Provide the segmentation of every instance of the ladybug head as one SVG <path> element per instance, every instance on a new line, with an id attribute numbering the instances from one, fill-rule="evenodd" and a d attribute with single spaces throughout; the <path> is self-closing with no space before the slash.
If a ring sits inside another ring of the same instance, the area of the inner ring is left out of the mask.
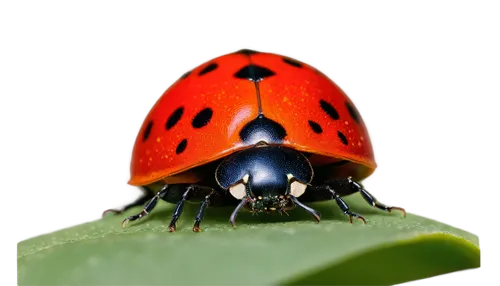
<path id="1" fill-rule="evenodd" d="M 265 145 L 259 144 L 258 146 L 235 153 L 231 155 L 221 162 L 216 171 L 216 178 L 221 188 L 229 190 L 232 196 L 242 201 L 242 206 L 253 212 L 258 212 L 283 211 L 294 207 L 291 197 L 300 197 L 305 191 L 308 183 L 312 180 L 313 172 L 312 166 L 303 154 L 295 150 L 286 147 Z"/>

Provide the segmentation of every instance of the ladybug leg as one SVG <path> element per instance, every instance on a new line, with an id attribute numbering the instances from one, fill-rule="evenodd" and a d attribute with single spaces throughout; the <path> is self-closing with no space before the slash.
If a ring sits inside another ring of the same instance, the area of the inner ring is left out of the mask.
<path id="1" fill-rule="evenodd" d="M 406 210 L 400 207 L 390 207 L 383 204 L 377 201 L 377 199 L 362 187 L 362 185 L 354 181 L 350 178 L 347 178 L 347 181 L 350 186 L 350 187 L 354 189 L 354 191 L 359 191 L 364 199 L 372 206 L 390 213 L 394 210 L 398 210 L 402 212 L 403 212 L 404 217 L 406 217 Z"/>
<path id="2" fill-rule="evenodd" d="M 215 190 L 212 190 L 205 198 L 202 203 L 195 218 L 195 222 L 193 227 L 193 231 L 195 232 L 199 232 L 200 230 L 200 224 L 203 219 L 205 210 L 209 205 L 211 196 L 215 194 L 216 193 Z"/>
<path id="3" fill-rule="evenodd" d="M 162 197 L 167 193 L 169 185 L 165 185 L 153 198 L 149 200 L 149 201 L 145 206 L 143 210 L 143 211 L 138 214 L 129 217 L 125 219 L 122 223 L 122 228 L 125 228 L 129 221 L 134 221 L 143 217 L 147 215 L 153 210 L 157 203 L 158 199 Z"/>
<path id="4" fill-rule="evenodd" d="M 354 213 L 349 210 L 349 206 L 346 203 L 332 188 L 328 187 L 328 191 L 332 194 L 332 199 L 335 199 L 335 201 L 345 215 L 348 215 L 349 217 L 350 222 L 352 223 L 352 217 L 360 219 L 365 225 L 366 223 L 366 222 L 365 218 L 360 215 L 356 213 Z"/>
<path id="5" fill-rule="evenodd" d="M 142 206 L 147 202 L 153 198 L 155 196 L 153 191 L 146 187 L 142 187 L 141 189 L 143 190 L 143 195 L 140 197 L 135 201 L 125 206 L 120 209 L 109 209 L 104 211 L 102 215 L 102 217 L 103 217 L 109 213 L 115 214 L 121 214 L 127 210 L 134 207 L 138 206 Z"/>
<path id="6" fill-rule="evenodd" d="M 359 214 L 350 211 L 350 209 L 346 202 L 340 197 L 339 193 L 334 190 L 332 186 L 328 185 L 320 185 L 322 186 L 317 186 L 309 187 L 316 193 L 316 197 L 319 198 L 328 198 L 335 201 L 341 210 L 345 215 L 349 216 L 350 221 L 352 224 L 354 218 L 360 219 L 366 225 L 366 221 L 364 217 Z M 336 183 L 335 185 L 337 187 L 338 187 Z"/>
<path id="7" fill-rule="evenodd" d="M 252 201 L 252 199 L 248 197 L 244 197 L 233 211 L 231 215 L 229 220 L 232 226 L 235 227 L 236 225 L 236 219 L 237 215 L 241 208 L 245 206 L 248 202 Z"/>
<path id="8" fill-rule="evenodd" d="M 312 215 L 316 222 L 319 223 L 321 218 L 321 214 L 317 211 L 305 205 L 298 201 L 296 197 L 292 195 L 289 195 L 291 201 L 296 205 L 302 208 Z"/>
<path id="9" fill-rule="evenodd" d="M 185 201 L 191 199 L 189 198 L 198 197 L 199 193 L 209 193 L 204 199 L 201 205 L 195 220 L 195 225 L 194 223 L 193 231 L 198 232 L 200 223 L 203 218 L 206 207 L 210 204 L 210 200 L 211 196 L 215 193 L 214 189 L 208 187 L 196 185 L 189 185 L 186 189 L 176 207 L 172 216 L 172 218 L 168 226 L 169 232 L 174 232 L 176 229 L 176 223 L 182 214 L 183 208 Z"/>

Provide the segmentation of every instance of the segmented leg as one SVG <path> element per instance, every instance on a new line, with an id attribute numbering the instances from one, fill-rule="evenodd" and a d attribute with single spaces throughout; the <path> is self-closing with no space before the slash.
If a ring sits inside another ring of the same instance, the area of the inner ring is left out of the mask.
<path id="1" fill-rule="evenodd" d="M 347 178 L 348 182 L 351 186 L 351 187 L 360 192 L 363 198 L 371 205 L 379 209 L 384 210 L 390 213 L 394 210 L 398 210 L 402 212 L 403 212 L 404 217 L 406 217 L 406 212 L 404 208 L 398 207 L 391 206 L 391 207 L 385 205 L 377 201 L 377 199 L 367 191 L 358 183 L 354 181 L 350 178 Z"/>
<path id="2" fill-rule="evenodd" d="M 194 198 L 198 198 L 202 194 L 207 194 L 204 199 L 201 205 L 197 215 L 193 229 L 195 232 L 199 231 L 199 224 L 203 218 L 205 209 L 209 205 L 211 196 L 216 193 L 212 188 L 196 185 L 189 185 L 186 189 L 178 203 L 175 209 L 170 222 L 168 226 L 169 232 L 174 232 L 176 229 L 176 224 L 182 213 L 185 201 Z"/>
<path id="3" fill-rule="evenodd" d="M 122 224 L 122 229 L 126 226 L 129 221 L 134 221 L 148 215 L 154 208 L 156 205 L 158 200 L 166 194 L 168 190 L 169 185 L 165 185 L 153 198 L 149 200 L 149 201 L 145 206 L 142 212 L 132 216 L 130 216 L 123 221 Z"/>
<path id="4" fill-rule="evenodd" d="M 193 227 L 193 231 L 195 232 L 199 232 L 200 230 L 200 224 L 203 219 L 205 210 L 209 205 L 211 196 L 215 194 L 217 192 L 213 191 L 211 193 L 206 196 L 201 205 L 195 218 L 195 222 Z"/>
<path id="5" fill-rule="evenodd" d="M 332 198 L 335 199 L 335 200 L 337 204 L 340 208 L 344 214 L 349 216 L 350 222 L 351 224 L 353 221 L 353 217 L 358 219 L 362 220 L 365 225 L 366 223 L 366 221 L 363 216 L 360 215 L 356 213 L 351 212 L 348 205 L 346 203 L 332 188 L 328 187 L 329 190 L 332 194 Z"/>
<path id="6" fill-rule="evenodd" d="M 138 188 L 134 193 L 134 197 L 130 200 L 125 202 L 118 205 L 116 205 L 107 210 L 108 211 L 113 213 L 120 214 L 127 210 L 136 206 L 141 206 L 143 205 L 154 197 L 154 193 L 149 189 L 145 188 Z"/>

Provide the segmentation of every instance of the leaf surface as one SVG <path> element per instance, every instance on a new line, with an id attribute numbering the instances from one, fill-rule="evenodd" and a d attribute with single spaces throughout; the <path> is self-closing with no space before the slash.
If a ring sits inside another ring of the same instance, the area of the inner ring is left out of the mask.
<path id="1" fill-rule="evenodd" d="M 113 216 L 23 241 L 18 244 L 18 285 L 148 285 L 171 284 L 179 285 L 208 284 L 240 285 L 299 284 L 356 285 L 389 285 L 480 266 L 480 255 L 478 238 L 471 233 L 425 218 L 410 214 L 405 219 L 398 211 L 391 214 L 371 208 L 356 194 L 345 199 L 353 210 L 365 216 L 368 225 L 363 225 L 359 220 L 350 225 L 348 218 L 342 215 L 333 202 L 310 204 L 322 213 L 322 221 L 318 224 L 314 223 L 309 215 L 300 209 L 290 210 L 290 216 L 270 215 L 263 214 L 256 216 L 243 212 L 237 218 L 238 227 L 233 229 L 227 221 L 233 208 L 208 208 L 202 225 L 203 233 L 191 232 L 192 222 L 197 210 L 197 205 L 186 205 L 176 233 L 169 233 L 167 227 L 174 205 L 161 202 L 149 216 L 131 224 L 123 231 L 120 224 L 124 217 L 139 212 L 141 208 L 135 208 L 122 215 Z"/>

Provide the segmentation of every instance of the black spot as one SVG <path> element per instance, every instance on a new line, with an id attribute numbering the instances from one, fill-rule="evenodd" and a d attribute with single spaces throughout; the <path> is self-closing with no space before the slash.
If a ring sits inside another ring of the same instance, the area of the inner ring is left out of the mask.
<path id="1" fill-rule="evenodd" d="M 295 67 L 300 68 L 302 68 L 302 63 L 301 63 L 298 61 L 297 60 L 285 57 L 283 57 L 283 61 L 288 64 Z"/>
<path id="2" fill-rule="evenodd" d="M 178 145 L 176 149 L 176 154 L 180 154 L 185 151 L 185 150 L 187 146 L 187 139 L 183 139 Z"/>
<path id="3" fill-rule="evenodd" d="M 340 131 L 337 132 L 339 138 L 344 145 L 348 145 L 348 141 L 345 135 Z"/>
<path id="4" fill-rule="evenodd" d="M 184 109 L 183 107 L 179 107 L 170 115 L 167 121 L 165 126 L 167 130 L 169 130 L 177 124 L 181 118 L 183 114 Z"/>
<path id="5" fill-rule="evenodd" d="M 193 71 L 189 71 L 187 72 L 181 76 L 181 79 L 186 79 L 192 72 Z"/>
<path id="6" fill-rule="evenodd" d="M 210 108 L 206 108 L 202 110 L 193 118 L 192 122 L 192 126 L 195 128 L 201 128 L 205 126 L 209 123 L 211 119 L 213 114 L 213 110 Z"/>
<path id="7" fill-rule="evenodd" d="M 339 119 L 339 115 L 337 111 L 332 105 L 327 102 L 323 100 L 320 100 L 320 105 L 321 107 L 332 119 L 337 120 Z"/>
<path id="8" fill-rule="evenodd" d="M 323 131 L 321 126 L 317 123 L 313 121 L 310 120 L 308 121 L 309 125 L 313 131 L 314 132 L 318 134 L 322 133 Z"/>
<path id="9" fill-rule="evenodd" d="M 143 138 L 143 142 L 147 140 L 149 138 L 153 125 L 153 121 L 151 121 L 153 120 L 149 121 L 144 131 Z"/>
<path id="10" fill-rule="evenodd" d="M 267 68 L 251 64 L 244 67 L 237 72 L 234 76 L 241 79 L 247 79 L 254 82 L 258 82 L 267 77 L 269 77 L 275 75 L 275 73 Z"/>
<path id="11" fill-rule="evenodd" d="M 268 143 L 280 143 L 285 138 L 287 134 L 285 128 L 280 124 L 260 114 L 257 118 L 251 121 L 244 126 L 241 130 L 239 134 L 242 141 L 249 144 L 255 144 L 261 141 Z"/>
<path id="12" fill-rule="evenodd" d="M 249 56 L 253 54 L 256 54 L 260 52 L 248 49 L 241 49 L 241 50 L 234 52 L 238 54 L 243 54 Z"/>
<path id="13" fill-rule="evenodd" d="M 346 100 L 345 104 L 351 117 L 358 123 L 360 123 L 360 115 L 356 108 L 348 102 Z"/>
<path id="14" fill-rule="evenodd" d="M 210 64 L 206 66 L 203 70 L 199 72 L 199 76 L 205 75 L 206 74 L 216 69 L 217 69 L 218 65 L 217 63 L 210 63 Z"/>

